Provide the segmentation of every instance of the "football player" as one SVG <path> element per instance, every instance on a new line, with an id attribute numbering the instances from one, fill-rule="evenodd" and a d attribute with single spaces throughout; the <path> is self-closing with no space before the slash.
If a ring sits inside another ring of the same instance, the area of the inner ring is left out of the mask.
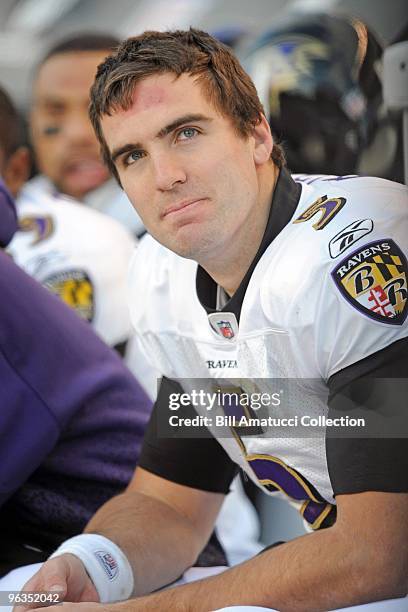
<path id="1" fill-rule="evenodd" d="M 253 83 L 229 50 L 204 32 L 193 29 L 173 32 L 148 32 L 128 40 L 99 67 L 91 96 L 91 117 L 107 163 L 137 209 L 150 235 L 134 259 L 130 286 L 144 286 L 144 304 L 131 295 L 132 318 L 147 355 L 164 376 L 136 474 L 125 495 L 106 504 L 89 523 L 84 534 L 65 543 L 26 586 L 30 592 L 58 586 L 66 600 L 73 601 L 66 610 L 210 610 L 240 604 L 284 610 L 328 610 L 372 602 L 381 610 L 381 600 L 404 598 L 408 590 L 408 507 L 406 402 L 408 313 L 407 284 L 408 188 L 382 179 L 315 175 L 293 179 L 286 168 L 282 149 L 275 145 Z M 267 494 L 284 496 L 297 505 L 311 533 L 270 549 L 243 564 L 207 579 L 155 593 L 175 580 L 192 565 L 208 537 L 237 465 Z M 176 414 L 185 425 L 172 438 L 168 432 Z M 186 431 L 194 422 L 205 424 L 196 439 Z M 223 389 L 237 398 L 232 407 L 223 398 Z M 257 411 L 261 396 L 276 402 Z M 104 605 L 86 603 L 87 597 Z"/>
<path id="2" fill-rule="evenodd" d="M 128 340 L 132 333 L 126 302 L 126 277 L 128 264 L 136 244 L 135 239 L 117 222 L 70 199 L 44 192 L 39 186 L 32 185 L 26 190 L 24 185 L 29 173 L 30 157 L 22 136 L 21 118 L 7 93 L 0 88 L 0 169 L 7 185 L 14 196 L 18 196 L 17 210 L 19 219 L 18 229 L 8 247 L 8 251 L 20 266 L 70 306 L 84 319 L 91 323 L 98 335 L 110 345 L 117 348 L 122 354 L 126 354 Z"/>

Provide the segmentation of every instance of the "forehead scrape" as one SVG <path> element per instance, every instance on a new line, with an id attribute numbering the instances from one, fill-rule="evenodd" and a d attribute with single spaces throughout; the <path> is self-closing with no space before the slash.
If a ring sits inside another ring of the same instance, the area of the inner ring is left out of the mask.
<path id="1" fill-rule="evenodd" d="M 170 102 L 176 97 L 179 97 L 179 93 L 170 86 L 180 79 L 187 78 L 192 75 L 186 74 L 179 75 L 169 72 L 165 72 L 146 77 L 135 83 L 131 90 L 128 86 L 125 88 L 118 88 L 113 97 L 110 104 L 101 111 L 104 114 L 110 115 L 119 111 L 126 113 L 143 112 Z"/>

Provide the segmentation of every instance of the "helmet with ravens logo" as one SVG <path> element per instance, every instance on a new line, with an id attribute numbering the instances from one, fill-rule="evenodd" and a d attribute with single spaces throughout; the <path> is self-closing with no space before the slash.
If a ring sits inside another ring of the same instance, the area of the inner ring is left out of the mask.
<path id="1" fill-rule="evenodd" d="M 248 70 L 256 85 L 274 134 L 284 146 L 289 168 L 294 172 L 311 173 L 346 174 L 355 172 L 361 151 L 368 146 L 374 134 L 378 109 L 381 103 L 381 85 L 375 65 L 382 55 L 382 48 L 378 41 L 362 22 L 340 16 L 306 12 L 290 15 L 276 27 L 265 34 L 250 47 L 244 60 Z"/>

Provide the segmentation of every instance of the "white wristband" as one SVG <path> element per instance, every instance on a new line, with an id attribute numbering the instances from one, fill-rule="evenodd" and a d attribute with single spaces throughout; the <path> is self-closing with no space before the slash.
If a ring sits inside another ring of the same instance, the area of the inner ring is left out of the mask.
<path id="1" fill-rule="evenodd" d="M 52 554 L 51 558 L 67 553 L 77 556 L 82 562 L 98 593 L 101 603 L 111 603 L 128 599 L 133 592 L 134 584 L 133 572 L 127 557 L 117 545 L 106 537 L 96 534 L 81 534 L 66 541 Z"/>

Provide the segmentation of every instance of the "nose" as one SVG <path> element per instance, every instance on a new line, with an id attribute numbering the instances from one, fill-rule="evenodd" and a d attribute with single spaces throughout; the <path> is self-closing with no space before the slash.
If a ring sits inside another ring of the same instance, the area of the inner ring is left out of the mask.
<path id="1" fill-rule="evenodd" d="M 157 189 L 161 191 L 167 191 L 171 190 L 178 185 L 186 182 L 186 173 L 180 162 L 175 155 L 172 155 L 167 152 L 163 154 L 156 155 L 153 160 L 154 175 Z"/>

